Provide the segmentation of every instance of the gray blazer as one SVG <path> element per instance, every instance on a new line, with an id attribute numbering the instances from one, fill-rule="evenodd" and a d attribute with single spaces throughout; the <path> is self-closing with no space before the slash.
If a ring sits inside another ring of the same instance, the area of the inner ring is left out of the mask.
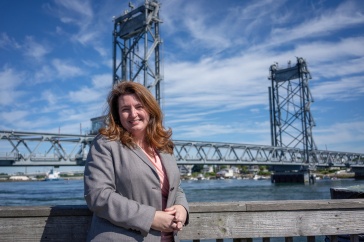
<path id="1" fill-rule="evenodd" d="M 161 232 L 151 229 L 151 226 L 156 210 L 162 210 L 162 199 L 159 178 L 155 168 L 144 153 L 140 148 L 130 149 L 122 144 L 118 141 L 110 141 L 105 136 L 98 135 L 94 140 L 87 158 L 84 175 L 84 191 L 85 199 L 90 210 L 94 213 L 90 230 L 88 236 L 88 241 L 161 241 Z M 167 207 L 178 204 L 184 206 L 188 212 L 188 204 L 184 193 L 180 186 L 180 174 L 174 156 L 160 152 L 159 155 L 166 171 L 170 186 L 170 190 L 168 196 Z M 177 232 L 173 239 L 178 242 Z"/>

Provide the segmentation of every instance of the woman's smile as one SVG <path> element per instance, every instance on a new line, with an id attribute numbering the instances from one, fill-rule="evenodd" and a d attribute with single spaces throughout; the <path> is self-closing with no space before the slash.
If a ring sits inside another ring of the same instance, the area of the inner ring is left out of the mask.
<path id="1" fill-rule="evenodd" d="M 119 116 L 122 126 L 132 134 L 136 138 L 145 136 L 145 131 L 149 121 L 149 114 L 146 110 L 142 104 L 138 99 L 136 95 L 132 94 L 127 94 L 120 96 L 118 101 L 119 107 Z"/>

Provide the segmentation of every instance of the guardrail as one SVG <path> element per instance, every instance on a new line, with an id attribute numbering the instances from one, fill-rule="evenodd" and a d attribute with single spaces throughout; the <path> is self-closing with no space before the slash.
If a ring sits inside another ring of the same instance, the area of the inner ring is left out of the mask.
<path id="1" fill-rule="evenodd" d="M 179 233 L 181 239 L 187 241 L 196 241 L 208 239 L 219 241 L 226 239 L 233 239 L 233 241 L 251 241 L 256 238 L 266 242 L 273 238 L 285 238 L 285 241 L 293 241 L 293 237 L 307 237 L 307 241 L 315 241 L 315 237 L 326 236 L 332 241 L 338 241 L 339 235 L 347 235 L 352 242 L 361 240 L 360 234 L 364 234 L 364 199 L 338 199 L 336 200 L 306 200 L 238 202 L 212 203 L 190 203 L 190 224 Z M 84 205 L 76 206 L 32 207 L 0 207 L 0 241 L 85 241 L 93 213 Z"/>

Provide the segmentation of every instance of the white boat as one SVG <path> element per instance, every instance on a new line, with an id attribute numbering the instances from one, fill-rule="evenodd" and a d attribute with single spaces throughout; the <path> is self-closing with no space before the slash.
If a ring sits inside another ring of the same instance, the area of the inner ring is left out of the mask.
<path id="1" fill-rule="evenodd" d="M 253 180 L 261 180 L 261 176 L 255 174 L 253 178 Z"/>
<path id="2" fill-rule="evenodd" d="M 60 172 L 56 171 L 54 171 L 53 167 L 46 175 L 45 181 L 56 181 L 61 180 L 63 179 L 59 176 Z"/>
<path id="3" fill-rule="evenodd" d="M 255 174 L 257 175 L 254 175 L 253 179 L 256 180 L 266 180 L 270 178 L 268 177 L 259 175 Z"/>

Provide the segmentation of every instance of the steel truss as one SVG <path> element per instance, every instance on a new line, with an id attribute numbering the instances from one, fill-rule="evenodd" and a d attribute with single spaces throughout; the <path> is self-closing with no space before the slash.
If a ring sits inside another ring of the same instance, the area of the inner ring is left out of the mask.
<path id="1" fill-rule="evenodd" d="M 89 135 L 56 134 L 52 133 L 21 132 L 8 131 L 0 131 L 0 166 L 16 165 L 23 166 L 63 165 L 84 165 L 90 145 L 95 136 Z"/>
<path id="2" fill-rule="evenodd" d="M 91 135 L 77 135 L 8 131 L 0 131 L 0 166 L 51 166 L 74 165 L 84 165 L 92 141 L 95 136 Z M 216 165 L 262 165 L 283 166 L 287 167 L 294 166 L 308 166 L 304 161 L 304 150 L 296 148 L 279 147 L 256 145 L 229 143 L 203 142 L 175 140 L 174 154 L 179 165 L 207 164 Z M 309 153 L 313 160 L 316 160 L 315 166 L 330 167 L 330 166 L 347 167 L 364 167 L 364 154 L 343 152 L 327 151 L 316 150 Z"/>
<path id="3" fill-rule="evenodd" d="M 271 86 L 269 89 L 270 109 L 271 129 L 271 145 L 275 147 L 286 147 L 301 148 L 303 151 L 303 159 L 305 163 L 317 163 L 316 156 L 311 154 L 316 153 L 317 148 L 313 138 L 312 129 L 315 125 L 310 109 L 311 104 L 313 100 L 309 87 L 308 81 L 311 77 L 304 58 L 297 58 L 297 65 L 283 69 L 278 69 L 278 64 L 275 64 L 270 67 L 270 73 L 269 78 L 271 81 Z"/>
<path id="4" fill-rule="evenodd" d="M 161 105 L 161 97 L 160 86 L 162 80 L 160 54 L 160 46 L 162 42 L 160 37 L 159 28 L 159 24 L 162 22 L 159 18 L 159 11 L 160 5 L 156 0 L 150 1 L 146 0 L 145 4 L 135 9 L 130 4 L 131 10 L 123 15 L 114 19 L 113 44 L 113 85 L 121 81 L 135 81 L 140 82 L 152 92 L 154 88 L 156 101 Z M 149 83 L 148 76 L 153 79 Z M 140 78 L 141 74 L 144 77 Z"/>

